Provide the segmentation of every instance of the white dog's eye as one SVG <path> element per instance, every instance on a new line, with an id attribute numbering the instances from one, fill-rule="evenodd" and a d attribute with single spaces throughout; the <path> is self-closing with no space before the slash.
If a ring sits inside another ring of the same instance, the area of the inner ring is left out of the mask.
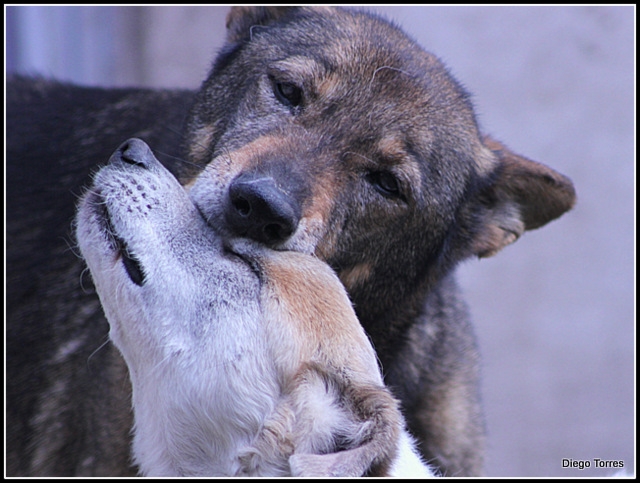
<path id="1" fill-rule="evenodd" d="M 124 267 L 132 282 L 139 286 L 143 285 L 145 281 L 145 276 L 141 266 L 138 260 L 132 256 L 126 248 L 121 250 L 121 254 Z"/>

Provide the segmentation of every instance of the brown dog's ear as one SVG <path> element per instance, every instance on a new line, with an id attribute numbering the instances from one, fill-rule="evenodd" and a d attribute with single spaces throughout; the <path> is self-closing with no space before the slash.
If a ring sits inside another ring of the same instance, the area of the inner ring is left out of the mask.
<path id="1" fill-rule="evenodd" d="M 241 6 L 237 7 L 232 7 L 226 18 L 227 36 L 227 41 L 233 43 L 249 38 L 251 27 L 258 25 L 266 25 L 282 17 L 292 11 L 301 7 L 252 6 Z"/>
<path id="2" fill-rule="evenodd" d="M 480 257 L 492 256 L 505 246 L 517 240 L 524 231 L 538 228 L 562 215 L 574 206 L 576 195 L 571 180 L 546 166 L 515 154 L 499 142 L 485 135 L 483 144 L 492 151 L 497 161 L 494 182 L 483 192 L 482 201 L 490 208 L 489 216 L 472 246 L 475 253 Z"/>

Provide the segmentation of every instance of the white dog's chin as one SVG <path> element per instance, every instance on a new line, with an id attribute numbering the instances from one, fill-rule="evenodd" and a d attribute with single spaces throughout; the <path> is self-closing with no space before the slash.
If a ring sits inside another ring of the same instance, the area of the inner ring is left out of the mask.
<path id="1" fill-rule="evenodd" d="M 77 220 L 78 244 L 89 267 L 111 328 L 110 337 L 127 362 L 132 383 L 135 418 L 134 457 L 144 475 L 230 475 L 236 470 L 227 464 L 239 448 L 229 446 L 230 442 L 249 444 L 249 437 L 258 431 L 262 415 L 270 411 L 277 396 L 275 383 L 260 373 L 264 351 L 258 350 L 261 344 L 258 299 L 260 287 L 257 275 L 240 257 L 226 251 L 175 178 L 150 155 L 144 167 L 113 160 L 96 175 L 93 188 L 81 200 Z M 216 416 L 222 413 L 229 416 L 227 423 Z M 201 377 L 207 374 L 217 374 L 212 378 Z"/>

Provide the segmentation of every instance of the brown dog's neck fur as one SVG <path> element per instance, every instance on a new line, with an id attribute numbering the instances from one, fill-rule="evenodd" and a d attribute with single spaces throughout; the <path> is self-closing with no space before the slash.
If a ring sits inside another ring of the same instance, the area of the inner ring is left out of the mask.
<path id="1" fill-rule="evenodd" d="M 394 287 L 376 287 L 374 282 L 368 289 L 349 292 L 358 318 L 370 337 L 382 364 L 384 368 L 389 367 L 399 352 L 403 350 L 407 332 L 411 327 L 428 321 L 424 319 L 425 307 L 429 302 L 430 296 L 437 293 L 440 289 L 441 280 L 433 282 L 424 279 L 415 281 L 413 291 L 409 292 L 398 286 Z M 386 293 L 386 297 L 380 297 L 380 292 Z"/>

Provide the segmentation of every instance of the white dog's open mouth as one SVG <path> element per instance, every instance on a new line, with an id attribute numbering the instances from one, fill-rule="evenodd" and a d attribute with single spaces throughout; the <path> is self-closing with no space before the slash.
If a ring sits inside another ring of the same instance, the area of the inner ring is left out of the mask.
<path id="1" fill-rule="evenodd" d="M 125 269 L 132 282 L 139 286 L 143 285 L 145 281 L 145 275 L 141 263 L 131 252 L 125 240 L 120 237 L 112 224 L 106 202 L 99 190 L 95 191 L 90 199 L 90 203 L 94 210 L 98 222 L 101 229 L 107 237 L 112 248 L 122 260 Z"/>

